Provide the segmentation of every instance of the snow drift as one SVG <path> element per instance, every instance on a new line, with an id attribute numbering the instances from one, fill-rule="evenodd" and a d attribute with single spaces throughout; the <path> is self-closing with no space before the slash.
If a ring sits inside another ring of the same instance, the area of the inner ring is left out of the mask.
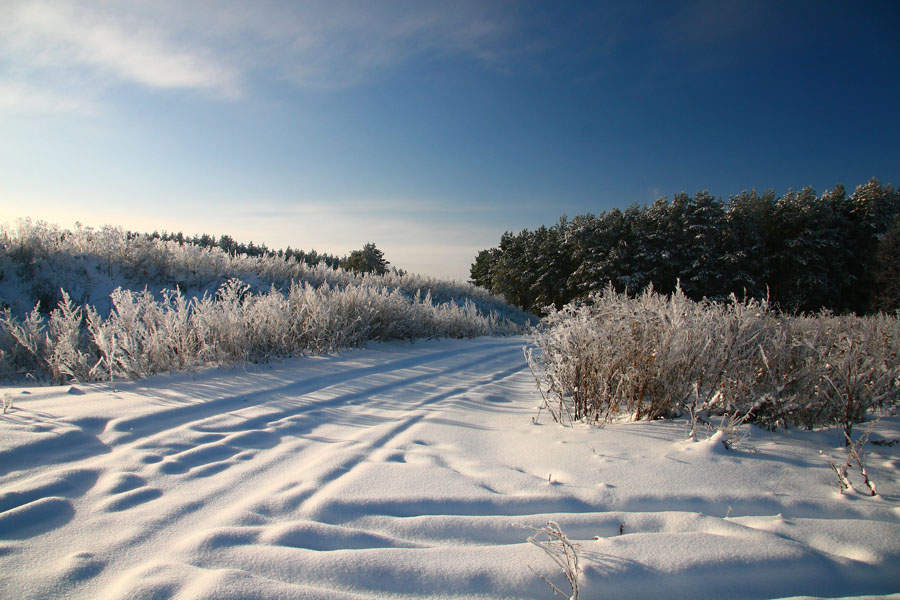
<path id="1" fill-rule="evenodd" d="M 745 445 L 729 452 L 717 437 L 702 431 L 689 443 L 685 419 L 565 428 L 536 416 L 540 398 L 522 355 L 520 338 L 477 339 L 378 344 L 341 354 L 153 377 L 133 382 L 46 388 L 5 388 L 13 406 L 0 419 L 0 588 L 8 598 L 400 598 L 553 598 L 541 575 L 568 592 L 563 570 L 530 539 L 552 520 L 578 553 L 580 598 L 751 598 L 879 596 L 900 591 L 900 445 L 900 422 L 891 416 L 878 422 L 867 448 L 870 473 L 880 486 L 877 498 L 840 490 L 828 463 L 844 455 L 837 430 L 768 432 L 753 428 Z"/>

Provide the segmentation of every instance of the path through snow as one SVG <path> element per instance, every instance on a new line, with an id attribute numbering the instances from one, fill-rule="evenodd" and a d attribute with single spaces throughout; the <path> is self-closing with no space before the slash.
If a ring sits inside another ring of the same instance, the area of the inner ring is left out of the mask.
<path id="1" fill-rule="evenodd" d="M 900 446 L 879 446 L 868 463 L 882 496 L 839 495 L 827 458 L 838 453 L 834 432 L 764 434 L 754 429 L 754 449 L 729 452 L 713 441 L 685 442 L 683 421 L 563 429 L 547 421 L 533 422 L 539 398 L 522 356 L 520 338 L 378 344 L 338 356 L 295 359 L 281 363 L 156 377 L 137 382 L 56 388 L 8 389 L 15 407 L 0 420 L 0 598 L 552 598 L 539 573 L 564 586 L 561 570 L 526 538 L 551 519 L 580 547 L 582 598 L 774 598 L 800 595 L 843 596 L 900 592 Z M 897 420 L 883 420 L 874 438 L 900 437 Z"/>

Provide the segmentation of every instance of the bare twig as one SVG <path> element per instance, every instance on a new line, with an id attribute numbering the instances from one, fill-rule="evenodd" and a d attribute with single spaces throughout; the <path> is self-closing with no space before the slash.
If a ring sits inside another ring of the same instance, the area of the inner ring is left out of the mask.
<path id="1" fill-rule="evenodd" d="M 569 540 L 555 521 L 548 521 L 544 528 L 529 528 L 536 533 L 529 537 L 528 541 L 542 550 L 562 569 L 571 589 L 571 594 L 567 594 L 542 574 L 538 576 L 549 585 L 554 592 L 554 596 L 559 595 L 570 600 L 578 600 L 579 594 L 578 576 L 580 571 L 578 556 L 578 545 Z"/>

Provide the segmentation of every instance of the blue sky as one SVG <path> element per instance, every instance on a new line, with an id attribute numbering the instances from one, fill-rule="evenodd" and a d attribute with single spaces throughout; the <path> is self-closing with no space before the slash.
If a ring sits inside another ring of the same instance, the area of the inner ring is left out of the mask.
<path id="1" fill-rule="evenodd" d="M 784 190 L 812 185 L 820 193 L 840 182 L 852 189 L 872 177 L 900 186 L 900 2 L 732 2 L 728 0 L 679 2 L 339 2 L 0 1 L 0 222 L 28 216 L 65 226 L 114 224 L 138 231 L 162 230 L 231 235 L 241 241 L 343 254 L 371 240 L 396 267 L 464 280 L 477 250 L 496 245 L 502 232 L 554 223 L 562 213 L 574 216 L 704 189 L 724 197 L 750 188 Z"/>

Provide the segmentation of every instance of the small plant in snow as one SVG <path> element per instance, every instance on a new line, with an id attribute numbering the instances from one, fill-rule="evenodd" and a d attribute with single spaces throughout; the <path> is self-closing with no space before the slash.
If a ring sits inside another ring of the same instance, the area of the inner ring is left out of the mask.
<path id="1" fill-rule="evenodd" d="M 720 423 L 717 429 L 724 433 L 723 445 L 730 451 L 750 438 L 749 431 L 740 429 L 750 416 L 750 412 L 741 413 L 736 410 L 723 413 Z"/>
<path id="2" fill-rule="evenodd" d="M 865 466 L 865 455 L 864 447 L 868 440 L 873 426 L 878 420 L 871 421 L 863 434 L 855 442 L 845 430 L 845 438 L 846 460 L 842 465 L 836 465 L 833 460 L 828 463 L 837 476 L 839 481 L 840 492 L 842 493 L 853 488 L 849 475 L 851 470 L 857 469 L 862 477 L 869 494 L 873 497 L 877 495 L 875 484 L 870 478 Z"/>
<path id="3" fill-rule="evenodd" d="M 549 585 L 554 593 L 554 597 L 558 595 L 571 600 L 579 600 L 579 590 L 578 577 L 580 572 L 578 550 L 578 545 L 569 540 L 556 522 L 549 521 L 542 529 L 530 528 L 536 533 L 528 538 L 528 542 L 536 546 L 546 553 L 562 570 L 568 582 L 571 591 L 570 595 L 565 593 L 545 576 L 539 575 L 543 581 Z"/>
<path id="4" fill-rule="evenodd" d="M 3 396 L 2 405 L 3 415 L 13 408 L 13 398 L 11 394 L 6 393 Z"/>

